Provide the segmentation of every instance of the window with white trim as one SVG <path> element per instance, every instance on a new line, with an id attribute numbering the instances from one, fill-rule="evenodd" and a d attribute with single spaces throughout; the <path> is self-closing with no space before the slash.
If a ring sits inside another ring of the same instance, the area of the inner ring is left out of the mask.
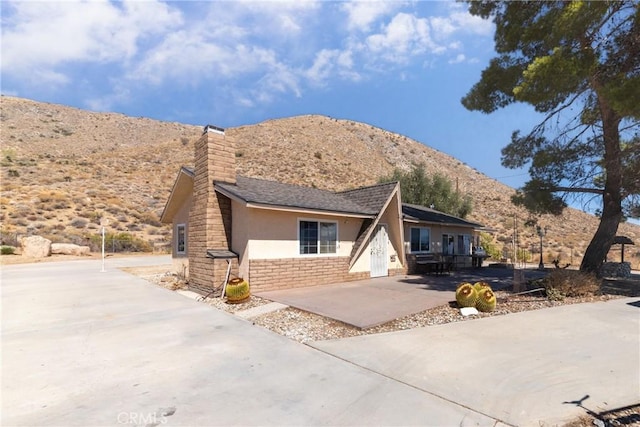
<path id="1" fill-rule="evenodd" d="M 299 253 L 303 255 L 310 254 L 337 254 L 337 222 L 312 221 L 306 220 L 299 220 Z"/>
<path id="2" fill-rule="evenodd" d="M 187 241 L 186 232 L 186 224 L 177 224 L 176 229 L 176 254 L 186 254 Z"/>
<path id="3" fill-rule="evenodd" d="M 411 227 L 410 232 L 410 249 L 411 253 L 424 252 L 428 252 L 430 249 L 430 229 L 423 227 Z"/>

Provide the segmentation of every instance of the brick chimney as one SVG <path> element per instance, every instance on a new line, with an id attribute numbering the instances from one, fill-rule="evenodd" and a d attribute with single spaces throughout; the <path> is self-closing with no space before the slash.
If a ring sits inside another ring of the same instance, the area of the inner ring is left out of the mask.
<path id="1" fill-rule="evenodd" d="M 207 257 L 207 250 L 231 250 L 231 199 L 214 192 L 214 181 L 236 183 L 235 149 L 235 140 L 225 134 L 224 129 L 208 125 L 195 145 L 195 163 L 193 197 L 189 218 L 188 252 L 189 256 L 189 287 L 196 291 L 207 294 L 215 287 L 220 286 L 224 280 L 227 268 L 227 259 L 214 259 Z M 237 259 L 233 259 L 232 272 L 237 273 Z"/>

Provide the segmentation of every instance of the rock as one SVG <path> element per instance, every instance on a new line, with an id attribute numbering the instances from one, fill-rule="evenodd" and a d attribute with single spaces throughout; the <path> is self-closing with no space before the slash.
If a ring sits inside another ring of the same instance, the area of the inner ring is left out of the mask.
<path id="1" fill-rule="evenodd" d="M 631 277 L 631 266 L 629 262 L 620 263 L 618 262 L 605 262 L 601 267 L 601 274 L 603 277 L 622 278 L 627 278 Z"/>
<path id="2" fill-rule="evenodd" d="M 464 308 L 460 308 L 460 314 L 464 316 L 475 315 L 479 314 L 478 310 L 474 307 L 462 307 Z"/>
<path id="3" fill-rule="evenodd" d="M 51 254 L 74 255 L 90 255 L 90 246 L 82 246 L 74 244 L 64 243 L 52 243 L 51 246 Z"/>
<path id="4" fill-rule="evenodd" d="M 29 236 L 21 239 L 22 253 L 23 256 L 34 258 L 42 258 L 47 257 L 51 255 L 51 241 L 47 239 L 40 236 Z"/>

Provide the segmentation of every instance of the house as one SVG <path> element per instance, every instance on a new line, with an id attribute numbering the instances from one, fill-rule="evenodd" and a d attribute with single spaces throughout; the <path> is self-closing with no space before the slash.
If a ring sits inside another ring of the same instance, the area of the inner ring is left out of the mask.
<path id="1" fill-rule="evenodd" d="M 220 128 L 207 126 L 202 136 L 195 144 L 195 167 L 180 169 L 161 218 L 161 222 L 173 224 L 172 256 L 176 271 L 188 276 L 190 289 L 205 293 L 222 284 L 228 271 L 249 281 L 254 291 L 281 289 L 333 283 L 411 272 L 415 267 L 415 254 L 420 253 L 470 254 L 474 233 L 480 226 L 427 208 L 402 204 L 399 184 L 395 182 L 370 186 L 342 192 L 334 192 L 236 175 L 235 141 Z"/>

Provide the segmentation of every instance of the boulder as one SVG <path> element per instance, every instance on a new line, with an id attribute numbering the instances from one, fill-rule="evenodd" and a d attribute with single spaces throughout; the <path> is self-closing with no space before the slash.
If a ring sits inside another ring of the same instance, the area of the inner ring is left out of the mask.
<path id="1" fill-rule="evenodd" d="M 66 243 L 51 243 L 51 254 L 73 255 L 81 256 L 82 255 L 90 255 L 90 246 L 82 246 L 74 244 Z"/>
<path id="2" fill-rule="evenodd" d="M 603 277 L 620 278 L 631 278 L 631 267 L 630 262 L 604 262 L 601 268 L 601 274 Z"/>
<path id="3" fill-rule="evenodd" d="M 51 241 L 47 239 L 40 236 L 29 236 L 21 239 L 22 253 L 23 256 L 33 258 L 42 258 L 47 257 L 51 255 Z"/>

